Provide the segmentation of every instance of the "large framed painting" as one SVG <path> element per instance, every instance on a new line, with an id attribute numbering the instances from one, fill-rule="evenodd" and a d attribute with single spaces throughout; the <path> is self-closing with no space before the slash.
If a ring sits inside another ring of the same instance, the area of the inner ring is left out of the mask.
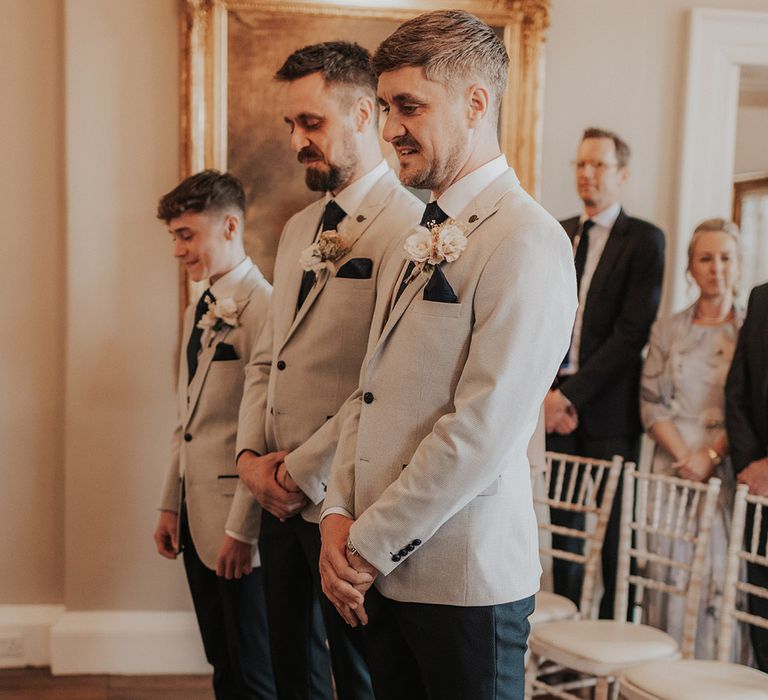
<path id="1" fill-rule="evenodd" d="M 511 66 L 500 126 L 501 145 L 525 188 L 535 193 L 537 184 L 542 42 L 549 18 L 549 0 L 467 0 L 443 3 L 426 0 L 337 0 L 181 0 L 182 63 L 181 86 L 182 107 L 182 177 L 209 167 L 230 171 L 244 182 L 247 198 L 245 249 L 270 280 L 278 238 L 287 219 L 318 196 L 305 187 L 303 170 L 289 146 L 288 132 L 282 118 L 279 84 L 271 77 L 291 52 L 307 44 L 338 39 L 356 41 L 371 51 L 405 19 L 432 9 L 456 8 L 472 12 L 496 29 L 510 53 Z M 392 148 L 385 144 L 383 150 L 397 170 Z M 188 285 L 182 276 L 182 304 L 188 298 Z"/>

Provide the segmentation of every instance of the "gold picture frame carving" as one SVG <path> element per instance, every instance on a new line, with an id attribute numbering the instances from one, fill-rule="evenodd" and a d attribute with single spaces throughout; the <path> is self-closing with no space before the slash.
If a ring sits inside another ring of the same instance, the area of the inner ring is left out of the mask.
<path id="1" fill-rule="evenodd" d="M 182 61 L 181 66 L 181 174 L 182 178 L 206 168 L 230 169 L 244 181 L 247 196 L 257 201 L 262 179 L 251 172 L 271 167 L 270 176 L 285 157 L 285 178 L 290 178 L 293 196 L 277 197 L 268 212 L 281 223 L 318 195 L 300 190 L 303 185 L 303 171 L 289 150 L 286 130 L 281 117 L 248 119 L 242 103 L 253 104 L 255 91 L 263 97 L 256 108 L 272 104 L 273 74 L 290 52 L 305 44 L 336 39 L 352 39 L 366 45 L 357 35 L 368 37 L 370 51 L 402 21 L 429 10 L 450 8 L 470 11 L 496 29 L 505 44 L 511 59 L 507 91 L 503 100 L 499 134 L 501 147 L 526 190 L 535 194 L 538 182 L 543 42 L 550 15 L 549 0 L 462 0 L 445 4 L 429 0 L 337 0 L 333 2 L 309 0 L 180 0 Z M 270 280 L 279 229 L 275 232 L 276 223 L 259 222 L 257 235 L 246 235 L 246 249 Z M 190 298 L 184 270 L 180 277 L 182 305 Z M 240 169 L 252 174 L 246 178 L 230 161 L 239 159 Z M 254 226 L 250 203 L 245 225 Z M 246 84 L 243 90 L 230 90 L 231 84 Z M 247 88 L 248 80 L 258 80 L 256 88 Z M 340 36 L 327 34 L 335 30 Z M 284 148 L 284 154 L 273 149 Z"/>

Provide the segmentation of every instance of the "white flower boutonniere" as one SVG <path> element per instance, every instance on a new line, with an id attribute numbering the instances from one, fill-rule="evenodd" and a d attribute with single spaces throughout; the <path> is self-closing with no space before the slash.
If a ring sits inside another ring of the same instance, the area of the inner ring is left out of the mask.
<path id="1" fill-rule="evenodd" d="M 450 219 L 431 228 L 420 226 L 406 240 L 404 246 L 406 258 L 414 263 L 413 271 L 407 282 L 414 279 L 423 271 L 431 272 L 433 268 L 443 262 L 451 263 L 458 259 L 467 246 L 466 227 L 463 223 Z"/>
<path id="2" fill-rule="evenodd" d="M 236 302 L 231 298 L 225 297 L 212 303 L 208 301 L 208 309 L 198 322 L 197 327 L 204 330 L 208 330 L 219 331 L 224 325 L 236 328 L 239 324 Z"/>
<path id="3" fill-rule="evenodd" d="M 351 245 L 346 241 L 341 225 L 338 230 L 330 230 L 322 232 L 316 241 L 302 251 L 299 261 L 304 270 L 318 273 L 323 269 L 327 269 L 331 272 L 335 271 L 334 263 L 349 252 Z"/>

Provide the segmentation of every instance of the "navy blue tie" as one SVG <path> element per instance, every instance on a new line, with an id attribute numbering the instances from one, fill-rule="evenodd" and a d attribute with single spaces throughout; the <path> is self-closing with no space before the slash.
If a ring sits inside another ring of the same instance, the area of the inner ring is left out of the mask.
<path id="1" fill-rule="evenodd" d="M 439 206 L 436 200 L 427 203 L 421 220 L 420 225 L 430 229 L 446 221 L 449 217 Z M 410 261 L 407 266 L 402 279 L 395 298 L 395 304 L 399 299 L 407 285 L 415 265 L 414 261 Z"/>
<path id="2" fill-rule="evenodd" d="M 209 304 L 215 303 L 215 296 L 207 289 L 199 300 L 196 306 L 192 332 L 191 332 L 187 347 L 188 373 L 188 382 L 190 384 L 196 372 L 198 361 L 198 356 L 201 349 L 201 340 L 203 329 L 199 328 L 198 324 L 200 320 L 207 311 Z"/>
<path id="3" fill-rule="evenodd" d="M 339 206 L 335 200 L 330 200 L 326 205 L 321 221 L 321 232 L 337 229 L 342 220 L 346 217 L 346 212 Z M 303 272 L 297 305 L 297 311 L 300 309 L 310 292 L 315 282 L 316 276 L 315 272 L 311 270 L 307 270 Z"/>
<path id="4" fill-rule="evenodd" d="M 577 284 L 577 290 L 580 289 L 581 280 L 584 272 L 589 244 L 589 231 L 595 224 L 594 220 L 588 219 L 583 222 L 574 258 Z"/>

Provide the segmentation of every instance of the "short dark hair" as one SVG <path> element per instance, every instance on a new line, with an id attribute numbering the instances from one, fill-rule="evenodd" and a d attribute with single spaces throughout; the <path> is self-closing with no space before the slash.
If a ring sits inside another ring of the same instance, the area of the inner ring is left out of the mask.
<path id="1" fill-rule="evenodd" d="M 189 177 L 184 180 L 159 200 L 157 212 L 157 217 L 167 223 L 181 215 L 187 211 L 198 212 L 213 210 L 218 211 L 230 208 L 237 208 L 244 217 L 246 206 L 244 190 L 239 179 L 228 173 L 222 173 L 213 169 L 207 169 Z"/>
<path id="2" fill-rule="evenodd" d="M 371 61 L 376 75 L 406 67 L 423 67 L 426 79 L 450 85 L 458 79 L 468 79 L 483 78 L 488 82 L 495 105 L 499 110 L 506 85 L 509 65 L 509 57 L 503 42 L 489 25 L 470 13 L 459 10 L 438 10 L 422 14 L 404 23 L 380 44 Z"/>
<path id="3" fill-rule="evenodd" d="M 610 138 L 614 143 L 617 160 L 619 167 L 625 167 L 629 165 L 631 154 L 630 146 L 617 134 L 611 131 L 595 127 L 589 127 L 583 133 L 582 138 L 582 142 L 587 139 L 596 138 Z"/>
<path id="4" fill-rule="evenodd" d="M 330 41 L 306 46 L 293 52 L 285 61 L 273 78 L 281 82 L 291 82 L 314 73 L 320 73 L 327 83 L 338 84 L 358 88 L 370 94 L 375 101 L 376 96 L 377 80 L 371 66 L 371 57 L 369 52 L 357 43 L 342 41 Z"/>

